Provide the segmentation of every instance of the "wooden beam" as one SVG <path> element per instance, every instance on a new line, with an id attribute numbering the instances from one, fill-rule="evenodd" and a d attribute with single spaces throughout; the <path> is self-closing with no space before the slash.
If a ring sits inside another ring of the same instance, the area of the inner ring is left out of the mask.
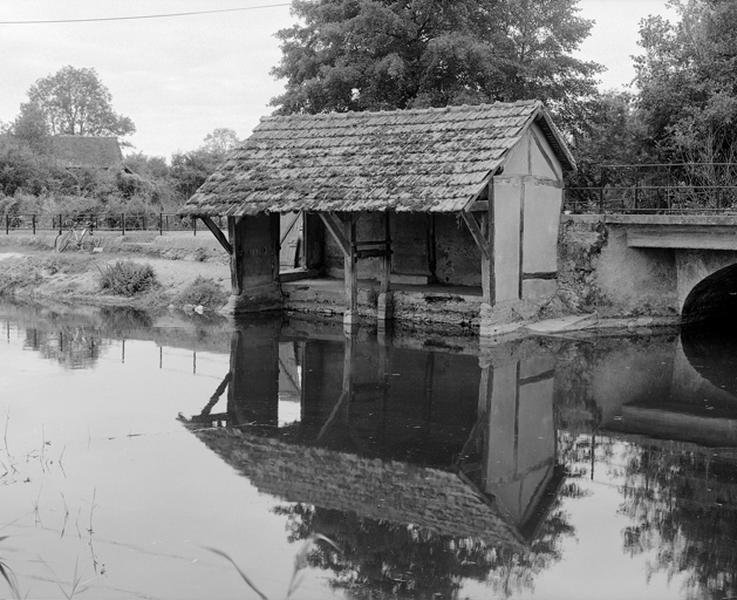
<path id="1" fill-rule="evenodd" d="M 387 210 L 383 215 L 384 235 L 384 241 L 385 247 L 382 255 L 382 266 L 380 278 L 380 293 L 388 293 L 390 285 L 392 244 L 390 224 L 390 214 Z"/>
<path id="2" fill-rule="evenodd" d="M 477 200 L 469 205 L 466 210 L 470 212 L 488 212 L 489 208 L 489 204 L 487 200 Z"/>
<path id="3" fill-rule="evenodd" d="M 345 257 L 352 253 L 349 242 L 346 235 L 344 233 L 342 223 L 335 213 L 327 213 L 319 212 L 318 214 L 329 233 L 331 234 L 342 251 Z"/>
<path id="4" fill-rule="evenodd" d="M 221 230 L 212 220 L 209 216 L 201 215 L 199 217 L 215 237 L 220 244 L 226 251 L 231 256 L 233 252 L 233 247 Z"/>
<path id="5" fill-rule="evenodd" d="M 555 175 L 557 180 L 559 180 L 558 170 L 555 166 L 552 160 L 546 151 L 534 130 L 535 129 L 530 128 L 530 134 L 532 139 L 535 143 L 538 149 L 551 170 Z M 532 169 L 530 169 L 530 173 L 532 174 Z"/>
<path id="6" fill-rule="evenodd" d="M 348 251 L 344 256 L 344 279 L 346 298 L 346 308 L 350 315 L 349 320 L 351 324 L 357 316 L 357 306 L 358 290 L 356 256 L 355 250 L 356 230 L 356 219 L 350 217 L 343 222 L 344 228 L 344 237 L 346 238 Z M 347 319 L 344 318 L 344 324 Z M 335 216 L 336 220 L 339 217 Z"/>
<path id="7" fill-rule="evenodd" d="M 484 259 L 489 260 L 490 258 L 488 243 L 479 226 L 474 216 L 465 211 L 459 211 L 471 235 L 480 251 Z"/>

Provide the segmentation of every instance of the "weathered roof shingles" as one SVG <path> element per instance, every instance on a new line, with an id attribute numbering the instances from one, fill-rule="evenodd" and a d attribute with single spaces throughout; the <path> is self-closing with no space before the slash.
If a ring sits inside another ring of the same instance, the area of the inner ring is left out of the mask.
<path id="1" fill-rule="evenodd" d="M 316 211 L 345 211 L 454 212 L 462 209 L 477 196 L 531 123 L 538 121 L 565 167 L 572 166 L 572 160 L 540 101 L 521 101 L 513 103 L 377 112 L 331 113 L 265 117 L 244 144 L 236 149 L 185 205 L 181 212 L 185 214 L 238 216 L 263 212 Z"/>

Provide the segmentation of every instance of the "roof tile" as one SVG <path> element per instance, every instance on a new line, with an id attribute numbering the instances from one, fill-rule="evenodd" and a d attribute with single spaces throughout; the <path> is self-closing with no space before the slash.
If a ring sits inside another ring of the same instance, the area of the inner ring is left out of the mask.
<path id="1" fill-rule="evenodd" d="M 284 212 L 300 210 L 343 211 L 454 212 L 462 209 L 483 189 L 492 173 L 534 120 L 542 120 L 555 139 L 555 130 L 540 101 L 520 101 L 512 103 L 374 112 L 325 113 L 313 115 L 270 116 L 263 118 L 250 137 L 236 149 L 185 205 L 180 212 L 187 214 L 242 216 L 262 212 Z M 558 137 L 556 147 L 562 163 L 571 166 L 572 160 Z"/>

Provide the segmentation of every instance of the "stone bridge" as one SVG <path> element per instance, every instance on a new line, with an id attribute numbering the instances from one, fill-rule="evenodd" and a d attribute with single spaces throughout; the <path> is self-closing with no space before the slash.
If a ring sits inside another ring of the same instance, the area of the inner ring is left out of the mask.
<path id="1" fill-rule="evenodd" d="M 614 313 L 667 314 L 679 315 L 686 321 L 728 317 L 737 318 L 737 215 L 609 214 L 605 215 L 563 215 L 561 231 L 561 273 L 564 279 L 581 281 L 581 273 L 588 272 L 588 286 L 599 303 L 612 308 Z"/>

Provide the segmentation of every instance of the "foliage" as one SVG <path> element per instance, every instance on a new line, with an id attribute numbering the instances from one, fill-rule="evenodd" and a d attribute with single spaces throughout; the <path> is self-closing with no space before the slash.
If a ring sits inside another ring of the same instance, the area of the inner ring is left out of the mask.
<path id="1" fill-rule="evenodd" d="M 216 128 L 204 138 L 204 142 L 201 149 L 214 155 L 219 156 L 222 160 L 228 152 L 236 147 L 240 143 L 234 130 L 229 128 Z"/>
<path id="2" fill-rule="evenodd" d="M 568 184 L 576 186 L 596 186 L 615 183 L 612 179 L 614 171 L 602 167 L 603 165 L 622 164 L 630 164 L 640 162 L 649 162 L 648 157 L 643 154 L 641 142 L 643 138 L 642 126 L 636 108 L 636 99 L 631 93 L 610 91 L 602 94 L 588 104 L 586 117 L 572 133 L 571 144 L 578 168 L 577 172 L 569 175 Z"/>
<path id="3" fill-rule="evenodd" d="M 433 597 L 452 598 L 457 596 L 463 580 L 470 579 L 486 583 L 493 589 L 494 597 L 509 597 L 513 588 L 518 592 L 532 588 L 535 576 L 560 559 L 559 537 L 573 534 L 561 510 L 554 510 L 545 521 L 537 538 L 532 542 L 529 552 L 522 554 L 502 544 L 491 546 L 478 539 L 443 535 L 415 526 L 400 525 L 387 520 L 380 521 L 336 510 L 298 504 L 275 507 L 275 513 L 288 516 L 289 541 L 308 539 L 317 531 L 325 532 L 341 550 L 339 554 L 326 547 L 317 547 L 307 558 L 313 567 L 332 571 L 331 586 L 349 591 L 349 597 L 429 598 Z"/>
<path id="4" fill-rule="evenodd" d="M 171 162 L 171 172 L 176 193 L 181 199 L 189 199 L 196 191 L 214 171 L 221 160 L 221 156 L 200 148 L 200 149 L 184 153 L 173 154 Z"/>
<path id="5" fill-rule="evenodd" d="M 12 135 L 20 141 L 26 144 L 34 152 L 38 154 L 44 154 L 48 152 L 49 148 L 49 140 L 50 130 L 44 114 L 40 107 L 34 103 L 29 102 L 21 105 L 20 113 L 13 123 L 11 129 Z"/>
<path id="6" fill-rule="evenodd" d="M 100 288 L 104 291 L 118 295 L 131 296 L 149 290 L 155 285 L 156 281 L 155 273 L 150 265 L 137 263 L 133 261 L 124 261 L 120 260 L 108 265 L 101 270 L 100 279 Z"/>
<path id="7" fill-rule="evenodd" d="M 135 132 L 135 127 L 130 118 L 115 113 L 112 108 L 112 96 L 108 89 L 100 80 L 96 71 L 91 68 L 77 68 L 70 66 L 65 66 L 57 72 L 37 80 L 28 91 L 29 102 L 34 108 L 22 108 L 21 117 L 24 110 L 29 113 L 36 111 L 44 115 L 50 134 L 86 135 L 91 136 L 124 136 Z"/>
<path id="8" fill-rule="evenodd" d="M 214 279 L 200 276 L 199 276 L 184 288 L 177 297 L 176 302 L 182 305 L 186 304 L 199 305 L 210 307 L 217 307 L 223 305 L 227 300 L 227 294 L 219 284 Z"/>
<path id="9" fill-rule="evenodd" d="M 599 65 L 574 58 L 572 54 L 589 33 L 592 23 L 577 16 L 577 0 L 545 0 L 538 2 L 519 0 L 460 0 L 395 2 L 390 0 L 293 0 L 293 13 L 304 22 L 279 32 L 283 56 L 273 73 L 286 81 L 286 92 L 272 101 L 280 113 L 362 110 L 432 106 L 500 100 L 506 101 L 535 97 L 544 99 L 566 119 L 577 111 L 575 104 L 595 92 L 593 76 L 602 69 Z"/>
<path id="10" fill-rule="evenodd" d="M 737 4 L 730 0 L 671 0 L 668 4 L 677 11 L 681 21 L 674 23 L 653 15 L 641 23 L 640 34 L 644 54 L 635 58 L 636 82 L 640 90 L 638 101 L 639 112 L 646 131 L 645 149 L 651 160 L 662 162 L 720 162 L 737 161 L 737 80 L 734 76 L 737 59 Z M 719 178 L 712 173 L 704 173 L 707 183 L 719 183 Z"/>

